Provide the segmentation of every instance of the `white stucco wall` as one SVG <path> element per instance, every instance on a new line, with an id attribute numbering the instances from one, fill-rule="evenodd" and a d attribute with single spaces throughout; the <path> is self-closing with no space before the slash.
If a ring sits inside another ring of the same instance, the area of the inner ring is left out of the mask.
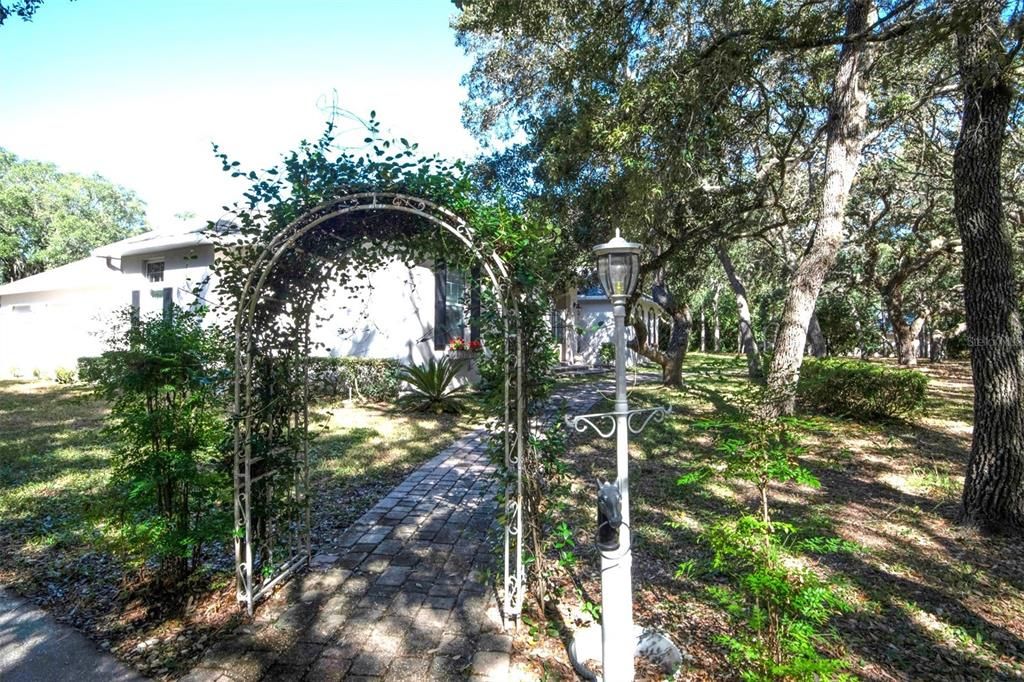
<path id="1" fill-rule="evenodd" d="M 315 350 L 314 354 L 324 354 L 334 357 L 358 357 L 392 359 L 407 364 L 424 364 L 429 358 L 442 358 L 448 351 L 434 349 L 435 301 L 435 275 L 429 262 L 411 268 L 399 261 L 395 261 L 356 282 L 360 288 L 334 286 L 330 294 L 316 306 L 318 314 L 330 317 L 311 333 L 313 343 L 323 343 L 323 348 Z M 467 363 L 455 383 L 476 382 L 480 377 L 473 363 Z"/>
<path id="2" fill-rule="evenodd" d="M 345 356 L 395 359 L 407 363 L 420 364 L 428 358 L 443 355 L 444 351 L 435 351 L 433 341 L 435 284 L 433 271 L 424 264 L 410 268 L 398 261 L 368 275 L 360 284 L 367 287 L 355 290 L 335 286 L 330 295 L 317 306 L 318 314 L 331 316 L 312 332 L 312 341 L 324 343 L 324 352 L 333 357 Z"/>
<path id="3" fill-rule="evenodd" d="M 69 269 L 57 289 L 0 295 L 0 376 L 32 377 L 35 373 L 51 377 L 57 368 L 74 368 L 79 357 L 96 355 L 103 351 L 105 336 L 117 311 L 128 308 L 132 302 L 132 291 L 139 291 L 141 314 L 158 314 L 163 308 L 163 288 L 172 288 L 175 303 L 183 307 L 191 306 L 197 299 L 189 292 L 208 276 L 214 255 L 213 246 L 201 245 L 152 255 L 127 256 L 122 259 L 91 258 Z M 145 261 L 160 258 L 165 262 L 164 282 L 150 283 L 143 274 Z"/>
<path id="4" fill-rule="evenodd" d="M 216 281 L 210 270 L 215 257 L 212 245 L 123 257 L 107 264 L 101 259 L 84 263 L 81 279 L 88 282 L 102 263 L 101 286 L 79 287 L 0 296 L 0 376 L 31 376 L 36 371 L 50 377 L 58 367 L 74 367 L 79 357 L 96 355 L 103 351 L 103 334 L 116 310 L 131 306 L 133 291 L 138 291 L 141 315 L 159 314 L 162 310 L 164 288 L 172 288 L 175 303 L 185 308 L 198 302 L 192 292 L 199 284 L 202 301 L 212 305 L 216 300 Z M 318 314 L 327 318 L 313 333 L 313 341 L 324 344 L 314 352 L 329 355 L 395 359 L 408 364 L 444 355 L 446 350 L 433 350 L 435 280 L 429 263 L 409 268 L 398 260 L 367 276 L 363 288 L 337 287 L 318 305 Z M 161 259 L 165 264 L 163 282 L 149 282 L 145 274 L 145 262 Z"/>
<path id="5" fill-rule="evenodd" d="M 581 364 L 594 365 L 600 361 L 599 354 L 602 343 L 613 343 L 614 321 L 611 302 L 607 298 L 592 296 L 578 296 L 577 324 L 582 330 L 578 340 L 577 362 Z M 648 300 L 639 300 L 634 314 L 642 315 L 647 324 L 649 338 L 648 343 L 657 343 L 657 320 L 661 312 L 660 307 Z M 627 364 L 634 364 L 639 358 L 633 351 L 627 351 Z M 632 339 L 634 333 L 631 327 L 626 326 L 626 340 Z"/>
<path id="6" fill-rule="evenodd" d="M 58 367 L 74 368 L 80 356 L 98 354 L 103 346 L 103 334 L 109 327 L 109 319 L 121 299 L 117 288 L 86 289 L 37 292 L 4 296 L 0 302 L 0 376 L 31 377 L 35 372 L 50 377 Z"/>

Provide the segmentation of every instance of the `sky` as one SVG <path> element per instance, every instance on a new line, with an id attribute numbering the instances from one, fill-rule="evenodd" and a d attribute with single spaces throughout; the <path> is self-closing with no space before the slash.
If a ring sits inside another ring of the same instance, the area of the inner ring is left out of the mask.
<path id="1" fill-rule="evenodd" d="M 421 151 L 453 158 L 472 156 L 478 147 L 460 123 L 461 77 L 471 64 L 456 45 L 449 21 L 456 8 L 447 0 L 77 0 L 46 0 L 30 23 L 11 16 L 0 31 L 0 146 L 22 158 L 53 162 L 65 171 L 99 175 L 135 191 L 147 204 L 149 225 L 157 230 L 180 229 L 184 223 L 174 215 L 191 211 L 198 217 L 188 223 L 196 226 L 223 215 L 222 206 L 233 203 L 245 188 L 244 180 L 228 178 L 210 150 L 214 141 L 244 168 L 262 168 L 276 163 L 302 139 L 316 139 L 323 130 L 330 102 L 365 118 L 374 109 L 383 131 L 419 143 Z M 365 135 L 347 123 L 348 141 L 356 145 Z"/>

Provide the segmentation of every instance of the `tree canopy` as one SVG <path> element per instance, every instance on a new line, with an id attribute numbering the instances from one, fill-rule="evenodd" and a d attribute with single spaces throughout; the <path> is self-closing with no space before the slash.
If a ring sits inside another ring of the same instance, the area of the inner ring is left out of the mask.
<path id="1" fill-rule="evenodd" d="M 146 226 L 144 202 L 132 191 L 96 175 L 89 177 L 74 173 L 61 172 L 54 164 L 22 159 L 0 148 L 0 284 L 15 280 L 86 257 L 92 249 L 142 231 Z"/>
<path id="2" fill-rule="evenodd" d="M 1020 333 L 970 333 L 971 305 L 1005 321 L 1020 306 L 1021 178 L 1024 168 L 1020 133 L 1024 7 L 1019 0 L 871 0 L 726 2 L 695 0 L 562 3 L 545 0 L 461 0 L 454 23 L 459 43 L 475 61 L 466 77 L 465 123 L 480 139 L 501 149 L 485 165 L 493 183 L 564 227 L 580 254 L 618 228 L 649 247 L 643 290 L 669 304 L 674 337 L 686 343 L 691 319 L 701 319 L 701 339 L 710 317 L 717 331 L 722 314 L 736 322 L 753 379 L 759 378 L 759 347 L 770 353 L 762 406 L 767 416 L 792 413 L 804 352 L 896 355 L 902 365 L 958 347 L 978 360 L 1009 340 L 1018 359 Z M 1001 243 L 972 270 L 969 241 L 963 235 L 969 214 L 956 196 L 991 199 L 987 237 L 977 239 L 978 250 Z M 996 154 L 971 176 L 954 174 L 954 155 L 984 132 Z M 978 128 L 965 127 L 983 89 L 1001 107 Z M 734 291 L 736 306 L 720 309 L 717 291 L 725 282 Z M 1021 524 L 1020 505 L 988 526 Z M 998 264 L 1004 286 L 982 276 Z M 975 374 L 977 393 L 992 393 Z M 1000 402 L 1019 406 L 1020 395 Z M 1000 299 L 1002 312 L 985 302 Z M 1006 357 L 1001 370 L 1019 363 Z"/>

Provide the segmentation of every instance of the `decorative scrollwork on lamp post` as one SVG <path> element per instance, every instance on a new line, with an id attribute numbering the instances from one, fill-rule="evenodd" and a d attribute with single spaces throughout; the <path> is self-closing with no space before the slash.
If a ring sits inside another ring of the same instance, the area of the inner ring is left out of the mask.
<path id="1" fill-rule="evenodd" d="M 626 391 L 625 342 L 625 305 L 638 283 L 641 245 L 624 240 L 617 232 L 615 238 L 594 248 L 600 281 L 613 306 L 616 390 L 613 411 L 566 417 L 566 424 L 580 433 L 591 427 L 601 438 L 616 437 L 616 486 L 618 493 L 615 507 L 620 510 L 613 526 L 618 533 L 616 552 L 601 552 L 602 598 L 602 659 L 604 680 L 617 682 L 633 680 L 637 638 L 633 624 L 631 571 L 632 561 L 629 498 L 628 438 L 630 433 L 639 434 L 652 420 L 661 421 L 672 411 L 667 406 L 630 410 Z M 606 500 L 610 492 L 603 487 L 602 494 Z M 634 416 L 641 420 L 637 426 L 633 421 Z M 610 548 L 611 539 L 604 538 Z M 609 528 L 600 529 L 607 535 Z"/>

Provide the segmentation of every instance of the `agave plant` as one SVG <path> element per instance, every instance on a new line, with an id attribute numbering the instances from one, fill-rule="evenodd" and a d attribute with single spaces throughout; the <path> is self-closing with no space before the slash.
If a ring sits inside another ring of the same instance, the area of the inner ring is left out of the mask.
<path id="1" fill-rule="evenodd" d="M 461 396 L 457 395 L 467 385 L 453 386 L 453 381 L 466 362 L 459 360 L 454 361 L 446 357 L 436 360 L 432 357 L 423 365 L 403 367 L 399 373 L 399 378 L 406 383 L 411 392 L 399 397 L 398 404 L 409 411 L 429 411 L 437 413 L 459 413 L 462 408 Z"/>

